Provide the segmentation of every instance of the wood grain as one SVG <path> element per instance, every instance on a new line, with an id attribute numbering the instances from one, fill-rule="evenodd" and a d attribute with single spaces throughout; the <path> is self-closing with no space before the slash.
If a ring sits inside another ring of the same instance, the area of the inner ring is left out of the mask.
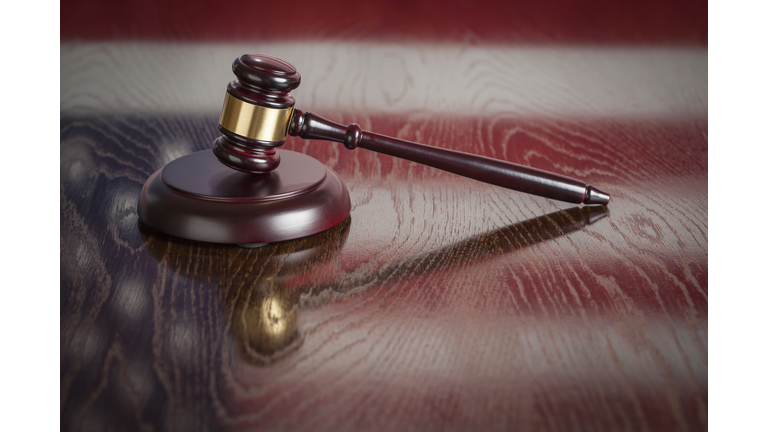
<path id="1" fill-rule="evenodd" d="M 333 3 L 239 3 L 216 7 L 190 2 L 110 4 L 79 0 L 62 7 L 60 176 L 61 262 L 61 430 L 139 430 L 344 430 L 699 431 L 708 427 L 708 159 L 706 8 L 698 2 L 616 2 L 458 3 L 436 8 L 434 2 Z M 252 249 L 188 241 L 158 233 L 138 221 L 136 206 L 142 185 L 153 172 L 180 156 L 211 148 L 233 58 L 256 50 L 293 62 L 303 77 L 295 105 L 338 122 L 403 139 L 528 165 L 584 180 L 612 194 L 610 207 L 585 208 L 521 194 L 361 149 L 349 151 L 340 144 L 289 138 L 284 148 L 309 154 L 336 171 L 345 181 L 352 200 L 351 216 L 337 227 L 311 237 Z M 270 16 L 270 20 L 232 19 L 234 9 L 240 16 Z"/>
<path id="2" fill-rule="evenodd" d="M 486 118 L 495 115 L 563 119 L 605 119 L 645 120 L 706 118 L 708 102 L 707 48 L 695 46 L 508 46 L 423 43 L 405 44 L 377 44 L 344 41 L 258 42 L 205 44 L 121 42 L 62 43 L 61 106 L 63 111 L 90 114 L 107 112 L 133 114 L 208 114 L 220 109 L 228 82 L 234 80 L 231 67 L 233 60 L 244 53 L 253 52 L 269 53 L 291 62 L 302 76 L 301 85 L 291 93 L 296 100 L 296 108 L 324 115 L 339 111 L 394 115 L 468 115 Z M 114 91 L 116 81 L 123 91 Z"/>
<path id="3" fill-rule="evenodd" d="M 343 120 L 356 121 L 384 133 L 578 175 L 603 186 L 614 195 L 609 215 L 586 226 L 583 210 L 497 188 L 370 152 L 349 151 L 337 144 L 290 141 L 285 147 L 306 152 L 333 167 L 347 182 L 354 206 L 349 221 L 337 229 L 309 238 L 253 250 L 185 241 L 157 234 L 139 224 L 135 210 L 138 193 L 149 174 L 179 154 L 207 148 L 214 139 L 216 116 L 95 116 L 62 118 L 61 153 L 62 427 L 67 430 L 141 429 L 196 430 L 350 429 L 695 430 L 707 427 L 707 243 L 706 122 L 575 122 L 527 119 L 370 116 L 334 113 Z"/>

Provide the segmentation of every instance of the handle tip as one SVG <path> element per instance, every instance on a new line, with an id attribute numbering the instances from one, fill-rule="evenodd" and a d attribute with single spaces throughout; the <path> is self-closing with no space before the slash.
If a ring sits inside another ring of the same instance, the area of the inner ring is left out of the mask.
<path id="1" fill-rule="evenodd" d="M 597 189 L 590 185 L 586 189 L 585 200 L 584 198 L 583 204 L 592 204 L 607 205 L 610 200 L 610 195 Z"/>

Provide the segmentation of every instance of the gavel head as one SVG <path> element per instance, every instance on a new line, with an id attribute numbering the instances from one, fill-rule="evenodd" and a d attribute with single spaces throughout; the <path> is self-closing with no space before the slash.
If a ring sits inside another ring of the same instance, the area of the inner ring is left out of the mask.
<path id="1" fill-rule="evenodd" d="M 284 144 L 293 115 L 295 102 L 289 92 L 299 86 L 301 78 L 294 66 L 284 60 L 264 54 L 245 54 L 235 60 L 232 67 L 237 79 L 228 85 L 218 127 L 224 135 L 215 141 L 213 149 L 214 153 L 221 162 L 234 169 L 245 172 L 258 174 L 272 172 L 279 164 L 280 158 L 276 148 Z"/>

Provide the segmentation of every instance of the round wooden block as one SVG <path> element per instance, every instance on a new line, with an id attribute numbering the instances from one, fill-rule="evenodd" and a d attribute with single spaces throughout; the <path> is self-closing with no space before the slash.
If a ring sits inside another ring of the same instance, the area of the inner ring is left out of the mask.
<path id="1" fill-rule="evenodd" d="M 206 242 L 239 244 L 268 243 L 299 238 L 324 231 L 343 221 L 349 214 L 351 207 L 348 191 L 338 175 L 315 159 L 303 154 L 286 150 L 280 150 L 281 165 L 268 174 L 249 174 L 233 170 L 222 164 L 210 149 L 188 155 L 175 160 L 153 174 L 144 185 L 138 204 L 138 214 L 141 221 L 158 230 L 174 236 Z"/>

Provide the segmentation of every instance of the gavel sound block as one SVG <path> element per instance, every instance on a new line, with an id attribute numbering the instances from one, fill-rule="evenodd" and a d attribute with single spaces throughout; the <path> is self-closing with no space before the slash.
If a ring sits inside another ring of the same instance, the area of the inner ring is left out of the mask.
<path id="1" fill-rule="evenodd" d="M 188 155 L 173 161 L 153 174 L 145 184 L 139 200 L 138 215 L 145 224 L 168 234 L 189 239 L 216 243 L 261 244 L 300 238 L 329 229 L 346 219 L 351 207 L 348 191 L 338 175 L 315 159 L 303 154 L 286 150 L 277 151 L 289 134 L 306 139 L 336 141 L 352 151 L 358 147 L 398 157 L 506 188 L 575 204 L 608 204 L 610 196 L 581 181 L 557 174 L 490 158 L 414 143 L 364 131 L 356 124 L 344 126 L 309 112 L 294 109 L 295 101 L 289 92 L 299 86 L 301 77 L 292 65 L 278 58 L 262 54 L 246 54 L 233 61 L 233 71 L 237 79 L 228 85 L 218 129 L 224 134 L 214 142 L 213 149 Z"/>

